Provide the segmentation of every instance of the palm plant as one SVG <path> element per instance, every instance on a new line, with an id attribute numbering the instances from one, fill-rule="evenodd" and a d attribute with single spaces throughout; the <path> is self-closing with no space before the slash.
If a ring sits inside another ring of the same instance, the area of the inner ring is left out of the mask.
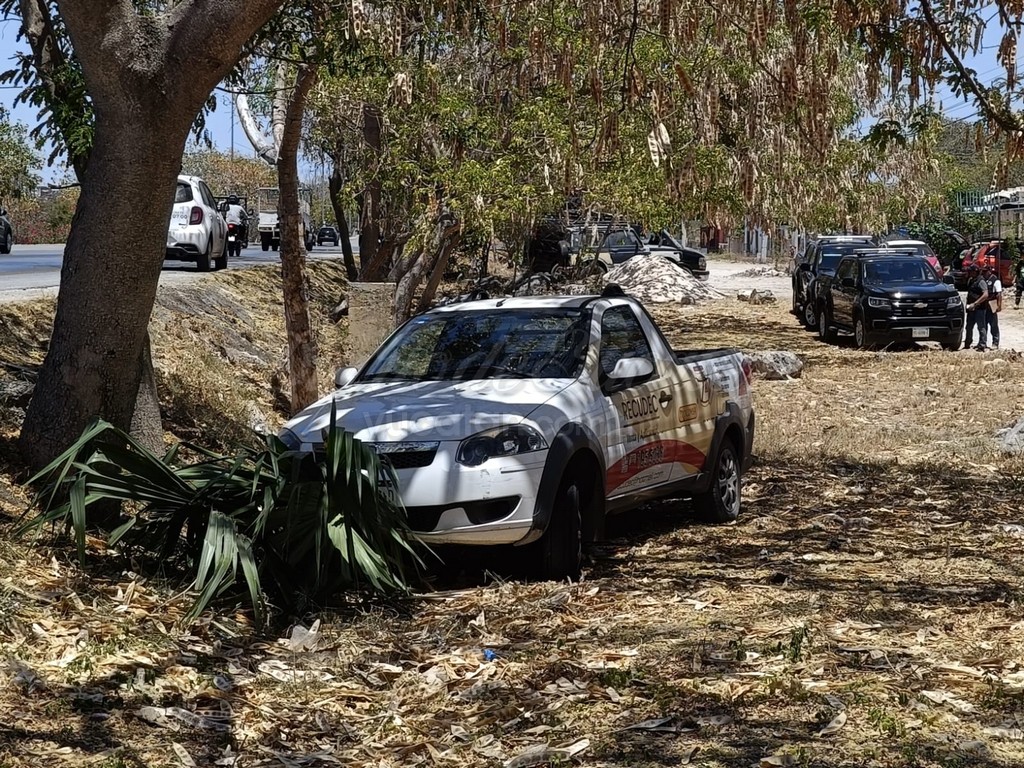
<path id="1" fill-rule="evenodd" d="M 128 520 L 108 534 L 108 544 L 135 547 L 164 563 L 181 563 L 189 570 L 197 597 L 188 615 L 193 620 L 217 596 L 238 584 L 240 573 L 259 622 L 265 620 L 268 590 L 293 607 L 311 597 L 320 597 L 345 587 L 364 587 L 380 593 L 407 591 L 406 566 L 422 564 L 409 542 L 406 513 L 397 494 L 394 472 L 372 449 L 336 425 L 334 412 L 325 431 L 322 456 L 292 451 L 276 436 L 265 436 L 259 448 L 239 447 L 233 455 L 220 455 L 188 444 L 201 460 L 182 462 L 180 443 L 160 458 L 147 450 L 126 433 L 103 421 L 94 421 L 70 447 L 29 482 L 42 488 L 34 503 L 39 512 L 20 526 L 19 534 L 62 522 L 74 532 L 80 561 L 84 561 L 88 510 L 96 504 L 123 503 Z"/>

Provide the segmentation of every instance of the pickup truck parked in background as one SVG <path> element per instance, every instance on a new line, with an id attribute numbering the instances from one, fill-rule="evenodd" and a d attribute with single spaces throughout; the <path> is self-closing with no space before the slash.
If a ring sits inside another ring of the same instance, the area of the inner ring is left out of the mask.
<path id="1" fill-rule="evenodd" d="M 750 464 L 755 420 L 743 354 L 731 349 L 673 351 L 642 305 L 612 286 L 602 296 L 487 299 L 440 307 L 412 319 L 387 340 L 360 371 L 345 368 L 336 375 L 339 389 L 303 411 L 286 424 L 279 436 L 293 449 L 318 453 L 334 407 L 341 425 L 374 448 L 394 468 L 412 529 L 427 544 L 514 545 L 545 579 L 577 576 L 583 547 L 601 536 L 606 515 L 632 509 L 650 499 L 679 494 L 691 497 L 694 510 L 715 523 L 734 520 L 740 512 L 742 474 Z"/>
<path id="2" fill-rule="evenodd" d="M 257 195 L 256 224 L 259 234 L 262 251 L 272 250 L 276 251 L 280 248 L 279 203 L 279 188 L 260 188 Z M 309 189 L 304 188 L 299 191 L 300 201 L 300 211 L 302 218 L 302 240 L 307 251 L 312 250 L 315 240 L 315 233 L 312 225 L 310 200 L 312 195 Z"/>
<path id="3" fill-rule="evenodd" d="M 853 331 L 858 348 L 870 348 L 879 344 L 937 341 L 945 349 L 954 350 L 960 347 L 964 325 L 964 305 L 950 278 L 948 284 L 942 280 L 924 257 L 913 255 L 890 255 L 883 252 L 844 257 L 840 263 L 827 295 L 822 299 L 818 326 L 821 339 L 827 342 L 834 341 L 837 330 Z"/>

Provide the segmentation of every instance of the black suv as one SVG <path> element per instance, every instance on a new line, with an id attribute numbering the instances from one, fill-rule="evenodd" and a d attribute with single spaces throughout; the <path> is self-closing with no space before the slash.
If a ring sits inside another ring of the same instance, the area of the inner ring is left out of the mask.
<path id="1" fill-rule="evenodd" d="M 9 254 L 12 250 L 14 241 L 13 228 L 7 210 L 0 206 L 0 254 Z"/>
<path id="2" fill-rule="evenodd" d="M 328 225 L 324 225 L 317 232 L 317 246 L 323 246 L 325 242 L 331 241 L 330 242 L 332 246 L 337 246 L 339 243 L 339 234 L 336 228 Z"/>
<path id="3" fill-rule="evenodd" d="M 873 237 L 864 235 L 830 235 L 820 237 L 808 246 L 803 259 L 797 264 L 792 276 L 792 311 L 810 330 L 815 328 L 817 321 L 817 305 L 814 299 L 816 292 L 814 283 L 819 276 L 831 276 L 835 271 L 841 257 L 873 243 Z"/>
<path id="4" fill-rule="evenodd" d="M 858 348 L 867 348 L 880 344 L 921 341 L 937 341 L 945 349 L 954 350 L 960 347 L 964 323 L 964 305 L 954 286 L 941 279 L 924 258 L 919 256 L 873 253 L 842 257 L 827 293 L 822 298 L 818 321 L 818 334 L 825 343 L 834 341 L 837 330 L 852 331 Z"/>

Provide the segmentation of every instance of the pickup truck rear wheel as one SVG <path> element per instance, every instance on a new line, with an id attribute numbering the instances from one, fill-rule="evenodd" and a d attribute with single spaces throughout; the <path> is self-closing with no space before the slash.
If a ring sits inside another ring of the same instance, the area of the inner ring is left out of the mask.
<path id="1" fill-rule="evenodd" d="M 582 558 L 582 531 L 580 491 L 575 479 L 566 479 L 560 488 L 547 529 L 538 543 L 539 553 L 539 577 L 546 580 L 578 579 Z"/>
<path id="2" fill-rule="evenodd" d="M 712 523 L 727 523 L 736 520 L 739 514 L 741 503 L 741 466 L 736 450 L 730 441 L 726 440 L 717 455 L 709 489 L 704 493 L 696 495 L 693 500 L 698 516 L 702 519 Z"/>

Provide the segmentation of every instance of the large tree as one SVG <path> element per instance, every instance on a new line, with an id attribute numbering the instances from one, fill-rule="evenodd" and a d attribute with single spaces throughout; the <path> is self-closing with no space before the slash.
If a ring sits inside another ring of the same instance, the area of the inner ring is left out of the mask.
<path id="1" fill-rule="evenodd" d="M 57 2 L 59 17 L 69 36 L 94 116 L 92 142 L 72 229 L 66 248 L 52 339 L 23 427 L 21 443 L 29 463 L 37 466 L 52 458 L 72 441 L 89 421 L 99 416 L 122 428 L 131 428 L 141 379 L 148 362 L 147 329 L 163 261 L 171 198 L 189 130 L 217 83 L 232 70 L 246 41 L 272 16 L 282 0 L 240 0 L 234 3 L 194 0 L 143 7 L 127 0 L 70 0 Z M 137 428 L 159 429 L 159 412 L 154 410 L 136 417 Z M 32 13 L 49 12 L 48 6 L 37 0 Z"/>

